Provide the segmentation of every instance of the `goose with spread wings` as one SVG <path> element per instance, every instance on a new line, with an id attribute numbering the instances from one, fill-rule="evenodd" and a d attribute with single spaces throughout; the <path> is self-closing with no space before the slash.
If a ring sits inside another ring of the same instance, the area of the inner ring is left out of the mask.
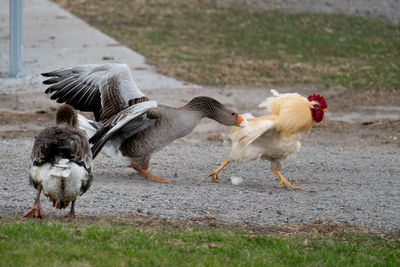
<path id="1" fill-rule="evenodd" d="M 95 65 L 82 65 L 41 74 L 49 78 L 42 83 L 50 85 L 45 92 L 51 94 L 51 98 L 60 103 L 67 103 L 79 110 L 93 112 L 96 121 L 91 121 L 80 115 L 79 120 L 80 126 L 91 137 L 89 141 L 93 143 L 92 152 L 94 158 L 102 150 L 106 154 L 123 165 L 129 165 L 146 178 L 158 182 L 168 183 L 172 180 L 151 174 L 148 170 L 151 155 L 160 150 L 175 140 L 188 134 L 193 130 L 202 118 L 207 117 L 229 126 L 242 126 L 245 122 L 241 115 L 227 108 L 215 99 L 208 97 L 196 97 L 182 107 L 177 107 L 158 104 L 154 101 L 150 101 L 140 90 L 136 85 L 132 77 L 129 67 L 125 64 L 107 64 Z"/>

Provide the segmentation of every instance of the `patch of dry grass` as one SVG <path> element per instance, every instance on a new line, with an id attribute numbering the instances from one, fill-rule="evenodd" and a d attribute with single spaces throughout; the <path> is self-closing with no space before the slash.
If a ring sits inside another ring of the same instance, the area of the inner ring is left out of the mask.
<path id="1" fill-rule="evenodd" d="M 334 15 L 302 14 L 285 14 L 277 12 L 256 12 L 244 9 L 226 8 L 206 1 L 160 0 L 132 1 L 128 0 L 111 1 L 81 0 L 72 1 L 55 0 L 59 4 L 119 41 L 145 55 L 162 73 L 195 83 L 206 85 L 250 85 L 255 86 L 275 84 L 314 83 L 342 86 L 361 89 L 400 89 L 400 27 L 364 18 Z"/>

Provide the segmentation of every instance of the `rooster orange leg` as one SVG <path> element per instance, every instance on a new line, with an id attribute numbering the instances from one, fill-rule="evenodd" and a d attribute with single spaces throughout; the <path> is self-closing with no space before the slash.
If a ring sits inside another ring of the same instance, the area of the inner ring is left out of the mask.
<path id="1" fill-rule="evenodd" d="M 279 171 L 273 168 L 271 168 L 275 175 L 277 175 L 280 180 L 279 184 L 277 185 L 281 188 L 283 188 L 292 189 L 306 191 L 303 188 L 294 186 L 288 181 L 287 180 Z"/>
<path id="2" fill-rule="evenodd" d="M 218 178 L 218 173 L 227 165 L 230 163 L 230 159 L 228 157 L 217 169 L 213 171 L 207 176 L 206 177 L 206 178 L 211 177 L 213 178 L 214 182 L 219 183 L 222 181 Z"/>
<path id="3" fill-rule="evenodd" d="M 30 210 L 22 217 L 27 218 L 44 218 L 45 216 L 45 215 L 40 205 L 40 196 L 42 188 L 42 186 L 40 183 L 38 190 L 37 195 L 36 195 L 34 204 L 31 210 Z"/>
<path id="4" fill-rule="evenodd" d="M 158 176 L 152 175 L 148 170 L 149 164 L 148 162 L 144 163 L 146 164 L 140 165 L 136 162 L 132 161 L 131 163 L 131 167 L 133 168 L 143 176 L 147 179 L 157 182 L 162 183 L 171 183 L 173 180 L 161 177 L 156 177 Z"/>

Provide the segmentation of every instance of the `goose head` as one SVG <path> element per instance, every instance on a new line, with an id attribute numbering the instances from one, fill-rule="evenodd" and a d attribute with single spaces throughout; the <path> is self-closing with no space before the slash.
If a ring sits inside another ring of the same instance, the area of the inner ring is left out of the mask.
<path id="1" fill-rule="evenodd" d="M 227 107 L 211 97 L 201 96 L 200 97 L 196 97 L 191 100 L 184 108 L 194 111 L 199 112 L 202 117 L 207 117 L 227 126 L 237 126 L 244 127 L 246 121 L 240 114 L 234 111 L 227 108 Z"/>
<path id="2" fill-rule="evenodd" d="M 59 107 L 56 113 L 56 124 L 59 125 L 63 125 L 68 126 L 73 128 L 78 129 L 78 121 L 77 114 L 74 108 L 69 105 L 65 104 Z"/>

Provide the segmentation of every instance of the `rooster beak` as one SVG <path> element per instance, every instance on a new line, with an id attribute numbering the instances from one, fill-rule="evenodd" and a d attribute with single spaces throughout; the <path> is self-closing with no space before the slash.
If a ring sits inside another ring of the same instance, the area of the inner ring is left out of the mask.
<path id="1" fill-rule="evenodd" d="M 244 118 L 239 114 L 238 117 L 236 125 L 240 127 L 245 127 L 247 124 L 247 120 Z"/>
<path id="2" fill-rule="evenodd" d="M 326 109 L 323 109 L 323 112 L 328 112 L 328 109 L 324 108 Z"/>

